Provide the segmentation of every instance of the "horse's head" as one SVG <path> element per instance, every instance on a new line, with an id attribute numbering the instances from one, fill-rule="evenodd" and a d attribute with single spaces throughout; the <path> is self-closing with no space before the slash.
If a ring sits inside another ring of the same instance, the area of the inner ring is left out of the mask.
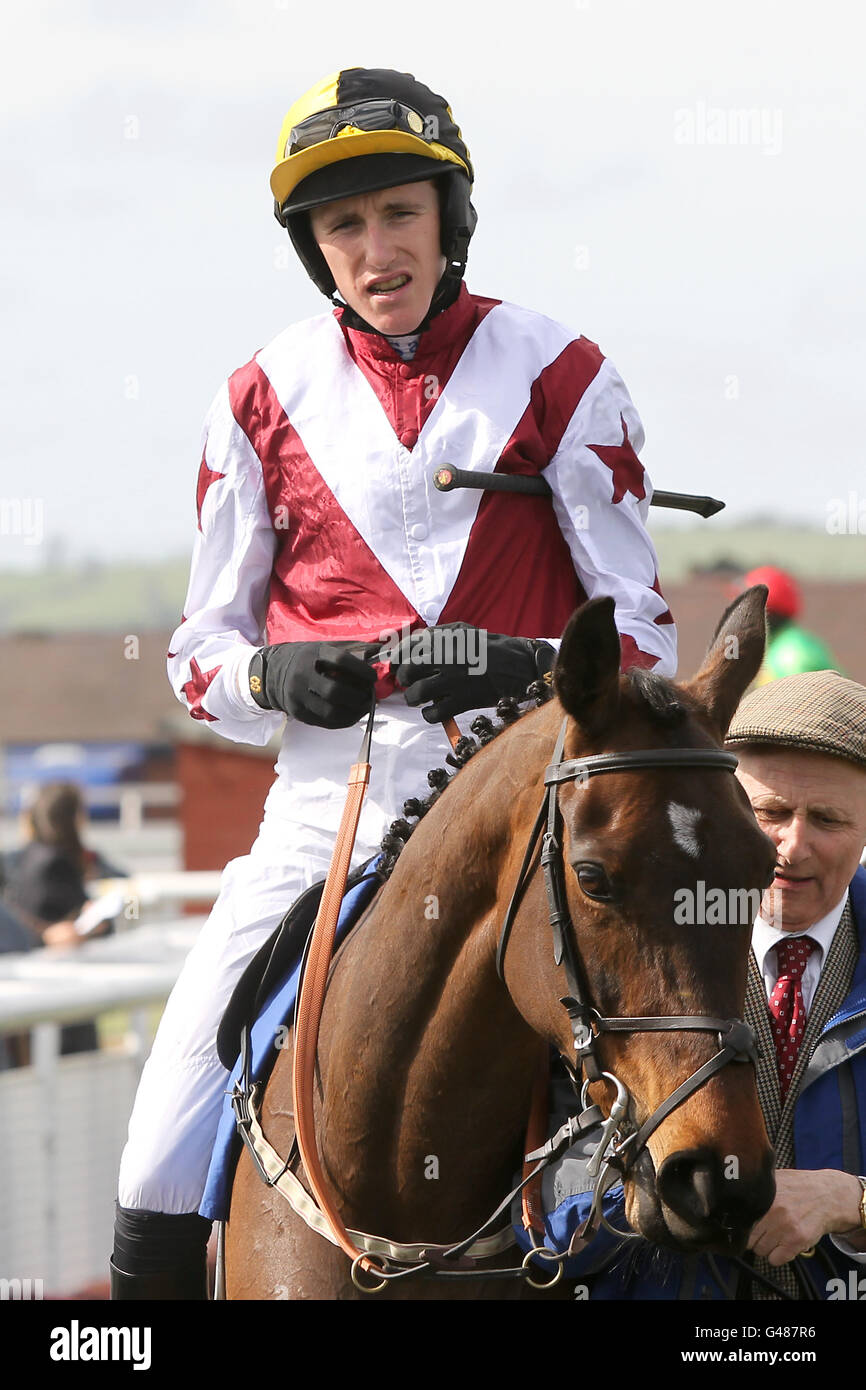
<path id="1" fill-rule="evenodd" d="M 706 1078 L 694 1076 L 721 1051 L 717 1021 L 742 1019 L 751 927 L 775 863 L 773 845 L 759 830 L 744 791 L 718 750 L 740 698 L 757 671 L 763 654 L 765 589 L 750 590 L 726 612 L 700 673 L 683 686 L 639 670 L 620 675 L 620 647 L 610 599 L 596 600 L 575 613 L 566 630 L 553 678 L 565 723 L 558 797 L 562 895 L 568 907 L 564 959 L 570 987 L 564 988 L 564 967 L 555 963 L 546 899 L 537 875 L 517 917 L 504 964 L 510 993 L 526 1019 L 568 1058 L 582 1060 L 590 1085 L 589 1096 L 608 1114 L 618 1091 L 628 1110 L 619 1130 L 626 1173 L 626 1212 L 631 1225 L 650 1240 L 688 1249 L 743 1250 L 749 1229 L 773 1201 L 772 1157 L 758 1100 L 753 1065 L 729 1057 Z M 638 751 L 662 757 L 624 759 L 625 767 L 592 761 L 598 755 Z M 559 1001 L 565 994 L 579 997 L 570 1015 Z M 668 1108 L 664 1105 L 684 1082 L 685 1098 Z M 594 1036 L 584 1057 L 588 1018 Z"/>

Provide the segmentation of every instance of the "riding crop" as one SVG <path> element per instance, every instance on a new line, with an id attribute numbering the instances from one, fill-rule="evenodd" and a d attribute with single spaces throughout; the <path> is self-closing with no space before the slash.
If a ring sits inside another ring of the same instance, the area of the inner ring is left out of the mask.
<path id="1" fill-rule="evenodd" d="M 495 492 L 505 492 L 552 497 L 552 489 L 541 475 L 507 474 L 475 472 L 446 465 L 436 470 L 433 476 L 433 484 L 439 491 L 448 492 L 458 488 L 467 488 Z M 691 511 L 705 518 L 715 515 L 724 508 L 725 503 L 715 498 L 667 491 L 655 490 L 649 504 L 668 509 Z"/>

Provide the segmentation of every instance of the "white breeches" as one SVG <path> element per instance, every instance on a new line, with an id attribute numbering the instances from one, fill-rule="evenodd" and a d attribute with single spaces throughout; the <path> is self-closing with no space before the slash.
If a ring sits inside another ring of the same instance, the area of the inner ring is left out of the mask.
<path id="1" fill-rule="evenodd" d="M 233 989 L 247 964 L 303 889 L 327 873 L 345 797 L 349 768 L 357 759 L 364 725 L 337 732 L 288 723 L 277 766 L 279 774 L 268 795 L 259 834 L 249 854 L 231 861 L 224 870 L 219 897 L 186 961 L 164 1011 L 153 1048 L 142 1074 L 120 1167 L 118 1198 L 121 1206 L 179 1215 L 199 1209 L 228 1077 L 216 1053 L 216 1031 Z M 401 815 L 405 798 L 428 795 L 427 770 L 443 766 L 449 747 L 442 726 L 425 724 L 420 713 L 392 700 L 376 714 L 370 779 L 352 864 L 358 865 L 375 853 L 391 821 Z M 214 815 L 231 815 L 231 806 L 214 806 Z M 473 715 L 464 715 L 459 724 L 467 731 Z"/>

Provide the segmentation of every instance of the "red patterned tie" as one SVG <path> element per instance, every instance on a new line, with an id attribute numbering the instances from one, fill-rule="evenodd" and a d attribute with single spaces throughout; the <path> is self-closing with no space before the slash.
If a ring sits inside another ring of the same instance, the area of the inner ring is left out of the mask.
<path id="1" fill-rule="evenodd" d="M 778 980 L 769 998 L 768 1004 L 772 1019 L 772 1028 L 776 1052 L 781 1097 L 784 1102 L 791 1080 L 805 1029 L 806 1015 L 801 985 L 802 977 L 809 958 L 817 943 L 807 935 L 781 941 L 775 947 L 779 970 Z"/>

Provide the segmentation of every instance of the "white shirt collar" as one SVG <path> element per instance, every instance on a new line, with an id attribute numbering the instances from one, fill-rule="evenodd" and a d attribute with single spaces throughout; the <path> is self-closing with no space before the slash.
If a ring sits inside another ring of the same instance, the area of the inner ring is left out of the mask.
<path id="1" fill-rule="evenodd" d="M 765 964 L 767 953 L 782 940 L 807 935 L 816 941 L 821 951 L 816 960 L 820 969 L 828 952 L 835 932 L 839 924 L 848 895 L 847 887 L 844 895 L 829 913 L 812 926 L 795 932 L 781 930 L 771 925 L 759 915 L 753 926 L 752 947 L 761 973 L 766 975 Z M 772 975 L 777 976 L 775 958 L 772 958 Z"/>
<path id="2" fill-rule="evenodd" d="M 400 335 L 383 335 L 405 361 L 413 360 L 420 341 L 420 333 Z"/>

